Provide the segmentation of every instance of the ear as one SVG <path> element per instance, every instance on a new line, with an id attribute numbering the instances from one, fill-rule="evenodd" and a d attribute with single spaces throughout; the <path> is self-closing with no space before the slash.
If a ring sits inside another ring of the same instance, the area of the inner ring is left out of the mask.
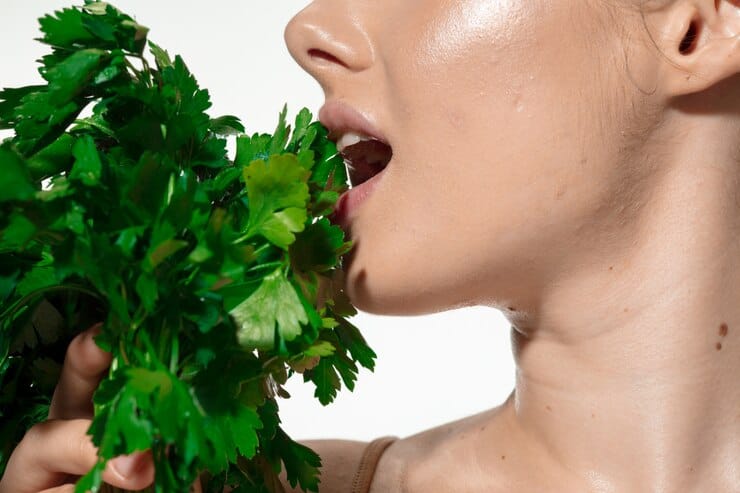
<path id="1" fill-rule="evenodd" d="M 670 62 L 660 66 L 660 81 L 666 96 L 678 96 L 702 91 L 733 75 L 740 73 L 740 0 L 678 0 L 662 13 L 661 35 L 655 39 L 661 50 Z"/>

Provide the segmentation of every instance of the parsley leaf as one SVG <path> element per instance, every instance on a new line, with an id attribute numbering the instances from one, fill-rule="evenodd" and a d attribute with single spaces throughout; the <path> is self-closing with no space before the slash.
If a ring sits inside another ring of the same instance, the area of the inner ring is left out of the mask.
<path id="1" fill-rule="evenodd" d="M 272 348 L 274 343 L 276 324 L 277 322 L 277 334 L 284 339 L 290 341 L 302 332 L 300 324 L 308 323 L 307 315 L 293 287 L 280 269 L 264 277 L 259 288 L 248 298 L 229 312 L 239 325 L 237 335 L 241 344 L 264 349 Z"/>
<path id="2" fill-rule="evenodd" d="M 257 159 L 244 169 L 243 174 L 249 202 L 249 218 L 247 231 L 243 238 L 247 239 L 259 233 L 278 247 L 287 248 L 295 239 L 294 233 L 302 231 L 307 219 L 307 201 L 309 197 L 307 181 L 311 172 L 302 166 L 295 156 L 287 155 L 273 155 L 266 161 Z"/>
<path id="3" fill-rule="evenodd" d="M 326 130 L 304 107 L 288 125 L 287 106 L 281 108 L 274 134 L 246 134 L 240 119 L 231 115 L 212 118 L 209 91 L 200 87 L 181 56 L 174 55 L 148 40 L 148 29 L 108 3 L 86 0 L 83 6 L 63 9 L 40 18 L 41 40 L 51 48 L 38 69 L 45 83 L 0 91 L 0 128 L 14 130 L 14 136 L 0 144 L 0 377 L 0 475 L 11 452 L 28 428 L 45 419 L 68 343 L 82 329 L 103 320 L 97 344 L 113 354 L 111 368 L 94 395 L 94 418 L 88 432 L 99 451 L 99 461 L 77 482 L 76 491 L 99 490 L 106 462 L 117 455 L 151 449 L 156 467 L 154 491 L 182 491 L 201 473 L 210 478 L 205 491 L 281 491 L 277 473 L 284 467 L 291 485 L 318 492 L 320 457 L 292 439 L 279 426 L 277 397 L 290 398 L 283 385 L 295 371 L 316 386 L 316 398 L 328 405 L 343 386 L 354 389 L 360 366 L 373 370 L 375 354 L 345 317 L 356 313 L 342 289 L 341 259 L 353 246 L 328 219 L 340 194 L 348 188 L 345 166 Z M 226 153 L 228 139 L 235 139 L 237 154 L 232 162 Z"/>

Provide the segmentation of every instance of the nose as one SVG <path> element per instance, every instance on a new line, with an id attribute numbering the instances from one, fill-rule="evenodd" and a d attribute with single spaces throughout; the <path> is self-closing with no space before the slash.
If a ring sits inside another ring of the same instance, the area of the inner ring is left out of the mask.
<path id="1" fill-rule="evenodd" d="M 357 3 L 344 0 L 316 0 L 293 17 L 285 28 L 284 37 L 289 52 L 299 65 L 318 81 L 326 93 L 331 91 L 333 81 L 338 75 L 365 71 L 374 64 L 374 53 L 373 46 L 359 11 L 351 6 Z"/>

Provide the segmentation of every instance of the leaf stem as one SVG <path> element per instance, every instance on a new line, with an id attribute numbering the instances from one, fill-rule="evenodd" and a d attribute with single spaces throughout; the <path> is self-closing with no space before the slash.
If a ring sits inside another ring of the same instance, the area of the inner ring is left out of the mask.
<path id="1" fill-rule="evenodd" d="M 171 341 L 170 367 L 169 369 L 171 374 L 177 375 L 177 371 L 179 362 L 179 338 L 176 334 Z M 183 332 L 182 322 L 179 329 L 178 334 Z"/>
<path id="2" fill-rule="evenodd" d="M 136 78 L 143 82 L 144 82 L 144 80 L 142 76 L 142 72 L 137 69 L 130 61 L 127 56 L 124 59 L 127 66 L 134 74 Z"/>
<path id="3" fill-rule="evenodd" d="M 266 368 L 275 361 L 279 359 L 281 357 L 279 356 L 274 356 L 266 360 L 262 365 L 262 369 Z"/>
<path id="4" fill-rule="evenodd" d="M 273 246 L 269 243 L 264 243 L 263 245 L 256 249 L 254 253 L 255 257 L 259 257 L 260 254 L 264 251 L 268 249 Z"/>
<path id="5" fill-rule="evenodd" d="M 125 346 L 123 338 L 119 338 L 119 350 L 121 357 L 124 361 L 127 366 L 130 364 L 129 359 L 125 350 Z"/>
<path id="6" fill-rule="evenodd" d="M 251 229 L 248 229 L 246 233 L 232 242 L 235 245 L 247 240 L 253 236 L 256 232 L 254 231 L 250 228 Z"/>
<path id="7" fill-rule="evenodd" d="M 0 315 L 0 319 L 5 319 L 13 316 L 18 310 L 26 305 L 34 298 L 47 293 L 52 293 L 66 291 L 77 291 L 88 295 L 102 302 L 106 302 L 100 295 L 100 294 L 84 286 L 80 285 L 71 284 L 69 285 L 61 285 L 42 288 L 26 295 L 10 307 Z"/>

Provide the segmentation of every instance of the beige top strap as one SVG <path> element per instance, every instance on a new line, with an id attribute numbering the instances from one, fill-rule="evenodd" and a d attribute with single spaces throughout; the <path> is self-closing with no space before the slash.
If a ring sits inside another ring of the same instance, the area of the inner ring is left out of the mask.
<path id="1" fill-rule="evenodd" d="M 374 476 L 377 465 L 383 453 L 394 441 L 398 440 L 398 436 L 383 436 L 375 439 L 368 444 L 364 451 L 352 483 L 352 493 L 368 493 Z"/>

